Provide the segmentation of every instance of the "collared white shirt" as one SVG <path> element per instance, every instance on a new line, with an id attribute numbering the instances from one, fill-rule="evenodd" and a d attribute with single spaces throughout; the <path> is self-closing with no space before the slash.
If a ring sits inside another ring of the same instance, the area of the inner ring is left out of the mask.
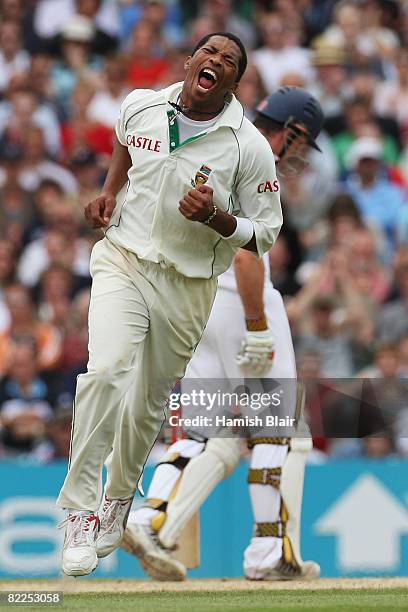
<path id="1" fill-rule="evenodd" d="M 245 117 L 241 105 L 234 96 L 213 127 L 181 144 L 178 140 L 178 131 L 174 108 L 168 102 L 177 100 L 183 84 L 178 83 L 160 91 L 136 90 L 127 96 L 122 105 L 116 131 L 119 142 L 128 149 L 133 164 L 128 173 L 129 181 L 117 196 L 117 204 L 106 234 L 111 241 L 137 254 L 140 258 L 174 267 L 186 277 L 211 278 L 219 275 L 229 267 L 237 249 L 215 231 L 204 224 L 188 220 L 178 211 L 180 199 L 191 189 L 197 173 L 203 165 L 210 170 L 207 184 L 213 189 L 213 200 L 218 208 L 236 216 L 249 218 L 253 223 L 259 257 L 270 248 L 276 239 L 282 224 L 282 215 L 273 154 L 267 141 Z"/>

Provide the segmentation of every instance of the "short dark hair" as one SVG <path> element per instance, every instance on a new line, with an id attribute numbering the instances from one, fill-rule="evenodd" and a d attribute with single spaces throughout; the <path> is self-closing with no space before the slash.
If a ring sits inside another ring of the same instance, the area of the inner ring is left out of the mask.
<path id="1" fill-rule="evenodd" d="M 241 57 L 239 61 L 238 68 L 237 82 L 240 80 L 246 69 L 247 65 L 247 54 L 244 46 L 242 42 L 238 37 L 231 33 L 227 32 L 215 32 L 207 35 L 202 38 L 196 45 L 191 53 L 192 56 L 202 47 L 207 43 L 209 39 L 215 36 L 221 36 L 233 41 L 239 48 L 241 52 Z"/>

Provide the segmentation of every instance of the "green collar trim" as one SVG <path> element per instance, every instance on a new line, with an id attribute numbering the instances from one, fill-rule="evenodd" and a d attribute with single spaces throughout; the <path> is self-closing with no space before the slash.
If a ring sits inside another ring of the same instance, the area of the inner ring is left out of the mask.
<path id="1" fill-rule="evenodd" d="M 170 153 L 171 153 L 181 146 L 183 146 L 200 138 L 206 135 L 207 132 L 193 136 L 184 141 L 180 144 L 179 135 L 179 130 L 176 118 L 176 113 L 172 110 L 167 112 L 169 127 L 169 133 Z"/>
<path id="2" fill-rule="evenodd" d="M 179 132 L 178 125 L 176 119 L 176 114 L 173 110 L 167 112 L 169 127 L 169 134 L 170 152 L 174 152 L 173 151 L 180 146 L 179 139 Z"/>

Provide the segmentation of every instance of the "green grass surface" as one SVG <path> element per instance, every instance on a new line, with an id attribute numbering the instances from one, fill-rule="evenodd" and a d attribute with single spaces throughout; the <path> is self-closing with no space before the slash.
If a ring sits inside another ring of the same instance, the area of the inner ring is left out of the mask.
<path id="1" fill-rule="evenodd" d="M 24 609 L 38 610 L 56 610 L 67 611 L 74 610 L 120 612 L 130 610 L 137 612 L 260 612 L 272 610 L 296 611 L 317 609 L 330 612 L 340 610 L 355 611 L 386 610 L 408 610 L 408 589 L 402 588 L 389 589 L 327 590 L 257 591 L 206 592 L 201 591 L 183 592 L 128 593 L 93 593 L 64 595 L 64 605 L 52 606 L 24 607 Z M 7 606 L 8 609 L 23 609 L 24 606 Z"/>

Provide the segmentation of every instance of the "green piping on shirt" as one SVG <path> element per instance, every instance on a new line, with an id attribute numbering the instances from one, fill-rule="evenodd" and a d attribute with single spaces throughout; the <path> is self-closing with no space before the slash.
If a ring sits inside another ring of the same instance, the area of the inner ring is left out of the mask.
<path id="1" fill-rule="evenodd" d="M 181 143 L 180 144 L 179 137 L 179 130 L 178 125 L 176 119 L 176 113 L 173 111 L 167 111 L 169 126 L 169 133 L 170 153 L 171 153 L 181 146 L 183 146 L 204 136 L 208 133 L 207 132 L 191 137 Z"/>

